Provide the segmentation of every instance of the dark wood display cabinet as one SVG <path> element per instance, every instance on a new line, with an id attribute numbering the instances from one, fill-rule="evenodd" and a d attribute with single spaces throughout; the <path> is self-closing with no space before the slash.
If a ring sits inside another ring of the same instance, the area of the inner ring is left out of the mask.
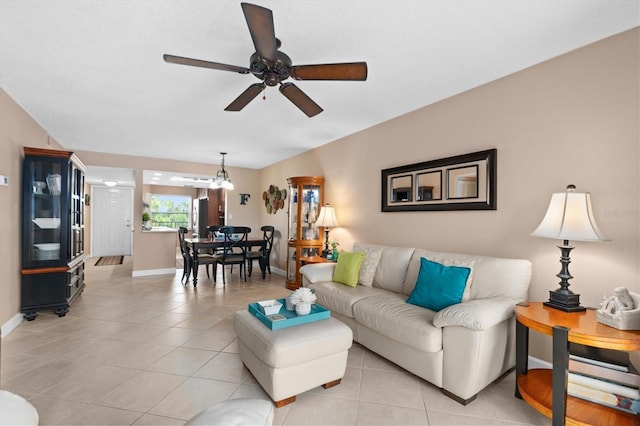
<path id="1" fill-rule="evenodd" d="M 84 276 L 85 244 L 84 192 L 86 167 L 72 152 L 24 147 L 22 199 L 22 256 L 21 311 L 27 320 L 33 320 L 40 310 L 53 309 L 59 317 L 66 315 L 73 300 L 80 295 L 85 286 Z"/>

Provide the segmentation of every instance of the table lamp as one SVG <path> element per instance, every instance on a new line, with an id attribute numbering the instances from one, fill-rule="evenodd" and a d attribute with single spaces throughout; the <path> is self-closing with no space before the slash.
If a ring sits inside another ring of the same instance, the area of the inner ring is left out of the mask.
<path id="1" fill-rule="evenodd" d="M 323 257 L 327 257 L 328 253 L 330 252 L 329 247 L 329 228 L 338 226 L 334 208 L 327 204 L 321 208 L 318 218 L 315 222 L 316 226 L 322 227 L 324 228 L 325 238 L 324 248 L 321 255 Z"/>
<path id="2" fill-rule="evenodd" d="M 576 312 L 585 311 L 584 307 L 580 306 L 579 295 L 569 290 L 569 279 L 573 278 L 569 272 L 570 252 L 574 247 L 570 245 L 569 240 L 580 241 L 603 241 L 607 240 L 601 233 L 594 219 L 590 193 L 575 192 L 575 185 L 568 185 L 565 193 L 553 193 L 546 214 L 538 227 L 531 235 L 533 236 L 563 240 L 563 244 L 558 246 L 561 251 L 561 270 L 556 276 L 561 279 L 559 288 L 554 291 L 550 291 L 549 301 L 542 303 L 546 306 L 568 312 Z"/>

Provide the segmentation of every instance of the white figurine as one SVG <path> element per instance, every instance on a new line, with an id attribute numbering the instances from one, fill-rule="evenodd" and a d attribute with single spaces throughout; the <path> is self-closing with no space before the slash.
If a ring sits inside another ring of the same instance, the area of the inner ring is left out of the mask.
<path id="1" fill-rule="evenodd" d="M 596 312 L 598 321 L 615 328 L 626 330 L 636 330 L 640 329 L 640 302 L 639 295 L 634 293 L 633 296 L 625 287 L 619 287 L 614 290 L 614 295 L 609 297 L 604 296 L 599 308 Z"/>

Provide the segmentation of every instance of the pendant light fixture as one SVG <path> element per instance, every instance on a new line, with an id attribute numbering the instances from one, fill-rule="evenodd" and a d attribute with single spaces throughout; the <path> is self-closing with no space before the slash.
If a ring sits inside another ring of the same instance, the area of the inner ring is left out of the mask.
<path id="1" fill-rule="evenodd" d="M 229 190 L 233 190 L 234 186 L 229 178 L 228 174 L 224 167 L 224 159 L 227 152 L 219 152 L 222 156 L 221 165 L 221 170 L 218 170 L 216 177 L 210 185 L 210 188 L 213 189 L 223 188 Z"/>

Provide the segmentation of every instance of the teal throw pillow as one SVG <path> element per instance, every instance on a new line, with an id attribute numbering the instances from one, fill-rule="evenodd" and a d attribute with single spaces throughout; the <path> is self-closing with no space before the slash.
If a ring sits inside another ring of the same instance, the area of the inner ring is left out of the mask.
<path id="1" fill-rule="evenodd" d="M 339 254 L 337 264 L 333 276 L 333 281 L 339 283 L 354 287 L 358 284 L 358 279 L 361 266 L 364 259 L 365 252 L 350 252 L 340 251 Z"/>
<path id="2" fill-rule="evenodd" d="M 466 285 L 466 282 L 471 270 L 467 267 L 453 266 L 446 266 L 436 262 L 421 258 L 420 270 L 415 287 L 407 300 L 408 303 L 423 307 L 434 311 L 438 311 L 447 307 L 461 302 Z"/>

